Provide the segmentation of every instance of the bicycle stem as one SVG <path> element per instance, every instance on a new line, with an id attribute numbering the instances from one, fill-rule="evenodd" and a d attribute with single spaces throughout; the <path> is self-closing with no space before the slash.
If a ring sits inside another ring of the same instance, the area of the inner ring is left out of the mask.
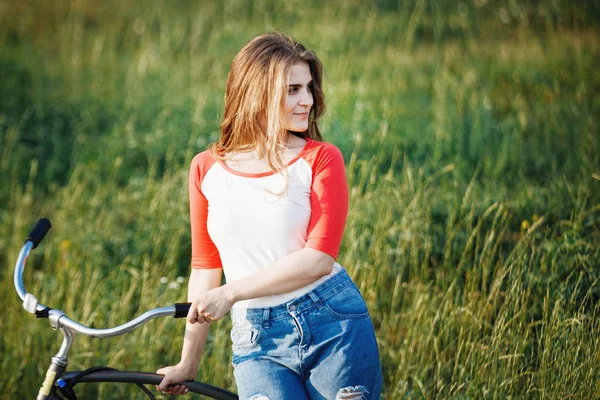
<path id="1" fill-rule="evenodd" d="M 68 352 L 74 340 L 74 332 L 68 327 L 60 325 L 58 321 L 65 314 L 58 310 L 50 310 L 49 320 L 54 330 L 55 329 L 59 329 L 63 335 L 63 342 L 57 354 L 51 359 L 51 363 L 46 373 L 45 379 L 38 393 L 36 400 L 49 400 L 55 388 L 56 381 L 60 378 L 67 367 L 68 363 Z"/>

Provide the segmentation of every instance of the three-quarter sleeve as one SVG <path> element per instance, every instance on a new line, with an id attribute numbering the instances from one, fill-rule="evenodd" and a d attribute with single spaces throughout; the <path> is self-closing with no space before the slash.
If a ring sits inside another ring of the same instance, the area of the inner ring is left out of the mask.
<path id="1" fill-rule="evenodd" d="M 344 159 L 339 149 L 332 144 L 323 144 L 319 149 L 313 160 L 312 165 L 313 176 L 310 194 L 311 214 L 307 230 L 306 246 L 323 252 L 337 258 L 343 236 L 348 210 L 348 188 L 346 178 Z"/>
<path id="2" fill-rule="evenodd" d="M 189 191 L 190 213 L 191 235 L 191 246 L 192 250 L 191 261 L 191 267 L 197 269 L 221 268 L 222 265 L 219 253 L 207 230 L 208 202 L 201 189 L 203 177 L 214 162 L 214 160 L 207 151 L 197 155 L 192 161 L 189 176 Z"/>

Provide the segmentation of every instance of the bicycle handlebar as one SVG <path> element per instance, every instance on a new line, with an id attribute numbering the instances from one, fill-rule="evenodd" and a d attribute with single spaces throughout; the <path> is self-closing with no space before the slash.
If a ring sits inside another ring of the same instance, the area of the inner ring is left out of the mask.
<path id="1" fill-rule="evenodd" d="M 57 311 L 60 315 L 56 315 L 58 324 L 69 328 L 84 335 L 96 338 L 103 338 L 117 336 L 129 332 L 154 318 L 165 316 L 174 316 L 175 312 L 174 306 L 157 308 L 148 311 L 134 319 L 124 324 L 112 328 L 98 329 L 90 328 L 75 321 L 69 318 L 62 312 L 55 310 L 51 310 L 50 313 L 52 319 L 53 312 Z"/>
<path id="2" fill-rule="evenodd" d="M 156 317 L 171 316 L 175 318 L 182 318 L 186 317 L 190 307 L 191 303 L 177 303 L 172 306 L 157 308 L 150 310 L 130 321 L 126 323 L 112 328 L 100 329 L 93 329 L 67 317 L 62 311 L 51 309 L 37 302 L 37 298 L 25 291 L 22 275 L 28 257 L 31 250 L 36 248 L 52 225 L 48 219 L 39 219 L 34 228 L 28 236 L 22 248 L 15 266 L 14 279 L 14 285 L 18 295 L 24 303 L 24 308 L 31 312 L 36 314 L 36 317 L 46 317 L 50 319 L 53 327 L 56 328 L 63 326 L 87 336 L 100 338 L 120 335 L 129 332 Z"/>
<path id="3" fill-rule="evenodd" d="M 49 220 L 45 218 L 42 218 L 37 221 L 35 226 L 28 236 L 25 242 L 30 241 L 34 242 L 33 248 L 35 249 L 38 245 L 43 239 L 48 231 L 51 227 L 51 224 Z"/>

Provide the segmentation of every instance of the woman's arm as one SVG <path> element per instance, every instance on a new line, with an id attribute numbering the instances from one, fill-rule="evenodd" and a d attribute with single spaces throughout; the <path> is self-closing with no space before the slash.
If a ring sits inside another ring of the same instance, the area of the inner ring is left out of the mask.
<path id="1" fill-rule="evenodd" d="M 187 320 L 182 352 L 181 361 L 195 377 L 197 373 L 198 366 L 208 334 L 209 326 L 191 323 Z M 199 296 L 221 285 L 222 277 L 222 269 L 193 269 L 191 273 L 188 288 L 188 302 L 192 302 Z"/>
<path id="2" fill-rule="evenodd" d="M 306 286 L 327 275 L 332 271 L 334 260 L 332 256 L 311 248 L 304 248 L 285 257 L 265 269 L 239 280 L 230 283 L 224 286 L 230 301 L 235 302 L 259 297 L 287 293 Z"/>
<path id="3" fill-rule="evenodd" d="M 165 377 L 157 388 L 162 391 L 168 391 L 173 394 L 182 394 L 188 391 L 184 385 L 176 385 L 169 388 L 170 385 L 188 380 L 195 379 L 198 369 L 199 363 L 209 331 L 209 324 L 194 324 L 187 321 L 182 351 L 181 360 L 177 365 L 159 369 L 156 373 L 165 375 Z M 192 269 L 189 281 L 188 290 L 188 301 L 191 302 L 199 296 L 221 285 L 222 273 L 222 269 L 218 268 L 211 269 Z"/>
<path id="4" fill-rule="evenodd" d="M 219 320 L 226 314 L 235 302 L 265 296 L 286 293 L 300 288 L 312 283 L 331 272 L 335 260 L 332 256 L 320 251 L 307 247 L 286 256 L 265 269 L 243 278 L 213 289 L 197 297 L 192 303 L 188 320 L 193 323 L 198 322 L 204 322 L 204 316 L 213 321 Z"/>

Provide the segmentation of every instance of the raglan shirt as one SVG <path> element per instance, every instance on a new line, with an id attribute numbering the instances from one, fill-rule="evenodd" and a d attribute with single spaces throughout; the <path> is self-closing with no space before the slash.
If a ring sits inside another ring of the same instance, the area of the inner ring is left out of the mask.
<path id="1" fill-rule="evenodd" d="M 210 151 L 205 151 L 195 156 L 191 163 L 189 185 L 192 250 L 191 268 L 223 268 L 227 282 L 241 279 L 268 267 L 285 256 L 307 247 L 321 251 L 337 258 L 342 238 L 348 210 L 348 192 L 343 158 L 340 151 L 332 144 L 307 139 L 306 147 L 280 171 L 250 174 L 236 171 L 214 157 Z M 233 307 L 240 308 L 270 307 L 281 304 L 306 293 L 342 269 L 336 261 L 331 273 L 309 285 L 288 293 L 263 297 L 237 302 Z"/>

